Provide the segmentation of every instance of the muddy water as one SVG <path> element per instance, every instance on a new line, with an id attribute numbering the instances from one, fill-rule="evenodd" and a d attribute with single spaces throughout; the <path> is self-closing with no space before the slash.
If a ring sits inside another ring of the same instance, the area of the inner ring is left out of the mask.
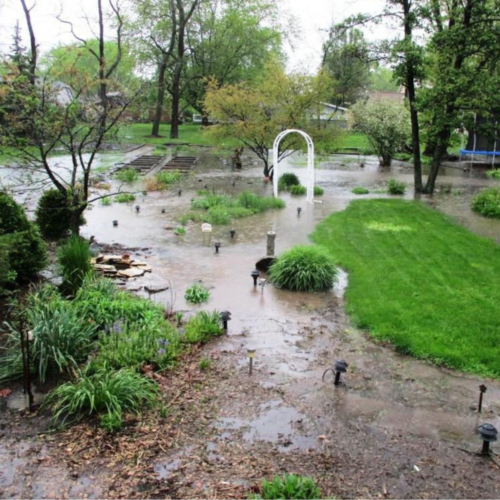
<path id="1" fill-rule="evenodd" d="M 389 349 L 375 345 L 349 325 L 342 308 L 342 287 L 346 285 L 346 277 L 343 273 L 337 288 L 328 293 L 305 294 L 278 290 L 270 285 L 254 287 L 250 274 L 259 258 L 264 256 L 266 232 L 271 228 L 277 232 L 277 253 L 299 243 L 306 243 L 315 225 L 330 213 L 344 209 L 352 199 L 358 198 L 350 192 L 354 186 L 368 187 L 375 197 L 387 196 L 377 191 L 383 190 L 389 178 L 395 177 L 411 184 L 412 173 L 408 166 L 397 162 L 389 169 L 381 169 L 376 158 L 362 158 L 362 168 L 356 157 L 346 157 L 321 162 L 316 173 L 317 183 L 326 190 L 320 204 L 308 205 L 304 198 L 284 195 L 287 208 L 235 221 L 236 237 L 231 240 L 228 226 L 215 227 L 211 237 L 204 236 L 197 224 L 188 224 L 186 236 L 175 236 L 170 228 L 176 227 L 179 216 L 189 210 L 190 202 L 199 188 L 230 193 L 248 189 L 260 194 L 271 193 L 272 186 L 263 182 L 259 166 L 250 158 L 246 158 L 247 168 L 240 172 L 231 171 L 224 160 L 204 157 L 183 187 L 182 195 L 178 197 L 177 188 L 165 193 L 151 193 L 128 206 L 95 207 L 87 216 L 86 235 L 94 234 L 99 242 L 115 242 L 134 247 L 150 247 L 153 274 L 128 285 L 171 283 L 171 290 L 155 295 L 154 299 L 166 305 L 175 300 L 175 309 L 190 313 L 202 308 L 229 310 L 232 314 L 227 341 L 219 345 L 219 349 L 239 354 L 238 368 L 246 371 L 247 361 L 245 355 L 247 347 L 257 348 L 256 369 L 273 374 L 263 383 L 284 387 L 308 407 L 322 406 L 325 417 L 315 424 L 315 432 L 325 434 L 330 424 L 328 414 L 346 423 L 358 420 L 374 427 L 395 430 L 410 427 L 413 434 L 474 443 L 477 439 L 474 434 L 478 419 L 469 407 L 476 402 L 478 379 L 438 369 L 412 359 L 396 355 Z M 491 183 L 480 171 L 465 172 L 457 168 L 446 168 L 438 185 L 440 191 L 430 200 L 425 200 L 480 234 L 500 240 L 500 223 L 479 218 L 468 209 L 472 194 L 482 186 Z M 339 390 L 321 382 L 321 375 L 335 357 L 344 357 L 352 364 L 345 386 Z M 183 300 L 185 289 L 198 280 L 212 290 L 208 305 L 194 307 Z M 272 433 L 272 421 L 280 422 L 279 410 L 274 406 L 269 417 L 258 415 L 253 424 L 249 419 L 246 438 L 253 439 L 265 428 Z M 301 157 L 291 157 L 280 169 L 296 173 L 305 180 L 306 171 Z M 491 382 L 487 398 L 492 412 L 500 400 L 499 385 Z M 312 335 L 319 330 L 326 339 L 305 349 L 301 346 L 312 330 Z M 334 320 L 318 315 L 316 311 L 332 306 L 337 314 Z M 499 417 L 488 413 L 489 421 L 500 427 Z M 214 241 L 223 243 L 219 254 L 214 252 Z M 142 207 L 138 215 L 133 208 L 136 203 Z M 117 228 L 111 227 L 114 219 L 120 220 Z M 410 189 L 405 198 L 414 198 Z M 296 209 L 300 206 L 302 211 L 299 217 Z"/>
<path id="2" fill-rule="evenodd" d="M 500 492 L 490 469 L 458 448 L 477 450 L 481 444 L 474 431 L 478 423 L 489 422 L 500 428 L 500 384 L 437 368 L 394 352 L 391 348 L 376 344 L 351 326 L 344 310 L 343 293 L 349 277 L 342 272 L 335 288 L 327 293 L 306 294 L 281 291 L 269 285 L 255 289 L 250 273 L 265 252 L 266 232 L 271 228 L 277 232 L 277 253 L 297 243 L 306 243 L 316 224 L 332 212 L 342 210 L 356 197 L 350 192 L 355 185 L 369 188 L 375 198 L 387 196 L 381 193 L 391 176 L 412 183 L 410 168 L 397 162 L 390 170 L 380 169 L 375 158 L 362 159 L 343 157 L 322 161 L 317 170 L 317 183 L 326 190 L 321 204 L 308 205 L 303 197 L 284 196 L 288 208 L 235 221 L 236 237 L 231 240 L 228 226 L 215 227 L 210 239 L 205 238 L 197 224 L 188 224 L 184 237 L 172 234 L 179 216 L 189 210 L 190 201 L 201 187 L 234 194 L 246 189 L 262 194 L 271 194 L 272 187 L 262 181 L 260 166 L 248 156 L 242 172 L 231 172 L 224 158 L 202 157 L 189 178 L 181 184 L 182 194 L 179 198 L 176 187 L 167 192 L 139 195 L 137 201 L 129 205 L 96 206 L 86 213 L 87 224 L 82 233 L 95 236 L 98 242 L 150 249 L 143 255 L 153 267 L 153 273 L 126 284 L 146 296 L 143 285 L 170 285 L 172 290 L 152 295 L 152 299 L 189 315 L 200 309 L 229 310 L 232 314 L 228 335 L 206 347 L 205 354 L 218 360 L 233 378 L 220 384 L 228 397 L 221 396 L 219 411 L 203 444 L 192 443 L 159 458 L 151 466 L 160 481 L 170 481 L 177 471 L 194 469 L 194 475 L 209 484 L 211 475 L 201 468 L 197 471 L 190 456 L 204 453 L 212 465 L 220 463 L 226 478 L 248 485 L 241 473 L 224 467 L 239 460 L 225 450 L 230 444 L 243 451 L 240 459 L 265 453 L 270 447 L 286 460 L 304 452 L 303 463 L 322 461 L 327 454 L 335 459 L 335 476 L 347 477 L 346 486 L 337 486 L 341 496 L 375 496 L 375 491 L 389 491 L 385 496 L 416 498 L 431 484 L 444 486 L 429 496 L 452 497 L 454 491 L 447 481 L 460 482 L 474 466 L 477 492 L 468 489 L 466 496 L 497 497 Z M 478 218 L 468 209 L 472 194 L 482 186 L 492 183 L 479 173 L 450 168 L 444 171 L 442 190 L 428 202 L 479 234 L 500 239 L 499 223 Z M 15 455 L 0 452 L 0 462 L 7 464 L 0 485 L 12 492 L 30 491 L 27 496 L 52 496 L 45 477 L 63 477 L 65 495 L 105 497 L 104 480 L 95 481 L 95 475 L 81 475 L 75 482 L 52 461 L 50 473 L 33 477 L 33 486 L 16 489 L 25 451 L 15 444 Z M 211 290 L 210 302 L 200 307 L 187 304 L 183 298 L 186 287 L 201 279 Z M 332 385 L 331 373 L 323 374 L 340 357 L 350 364 L 339 388 Z M 281 168 L 305 178 L 304 159 L 292 156 Z M 489 386 L 481 416 L 475 411 L 479 383 Z M 247 348 L 256 348 L 253 376 L 248 375 Z M 212 243 L 222 242 L 220 253 L 216 254 Z M 130 188 L 142 192 L 140 182 Z M 412 199 L 415 195 L 409 190 L 405 198 Z M 186 496 L 202 494 L 188 490 Z M 417 469 L 425 473 L 415 477 Z M 133 209 L 139 203 L 140 213 Z"/>

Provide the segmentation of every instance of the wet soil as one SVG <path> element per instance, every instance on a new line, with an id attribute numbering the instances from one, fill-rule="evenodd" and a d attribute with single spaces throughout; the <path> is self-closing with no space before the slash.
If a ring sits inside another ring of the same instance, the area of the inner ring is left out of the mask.
<path id="1" fill-rule="evenodd" d="M 286 195 L 287 209 L 235 221 L 236 237 L 231 240 L 228 227 L 215 227 L 211 239 L 204 238 L 197 224 L 187 225 L 187 235 L 176 237 L 170 229 L 202 186 L 231 193 L 247 189 L 260 193 L 271 192 L 271 186 L 264 183 L 256 160 L 246 156 L 243 171 L 231 171 L 225 159 L 205 156 L 182 186 L 182 196 L 177 196 L 177 187 L 166 193 L 150 193 L 140 199 L 141 213 L 126 205 L 97 206 L 87 214 L 86 235 L 94 234 L 100 243 L 150 249 L 143 257 L 153 266 L 153 274 L 127 283 L 127 287 L 147 296 L 145 288 L 168 284 L 169 289 L 150 298 L 189 315 L 201 308 L 187 304 L 183 298 L 185 288 L 200 279 L 211 289 L 211 300 L 202 308 L 232 311 L 228 335 L 188 354 L 173 371 L 155 375 L 163 391 L 164 412 L 149 412 L 140 419 L 130 419 L 124 431 L 110 437 L 90 422 L 53 435 L 47 431 L 48 417 L 42 414 L 30 418 L 11 410 L 0 411 L 0 497 L 75 498 L 242 498 L 257 487 L 262 478 L 288 472 L 314 476 L 326 497 L 449 498 L 496 498 L 500 496 L 500 469 L 492 460 L 475 454 L 482 444 L 475 430 L 479 423 L 488 422 L 500 428 L 500 383 L 438 368 L 397 353 L 389 346 L 374 343 L 366 334 L 351 327 L 344 310 L 343 293 L 348 278 L 344 273 L 332 292 L 313 294 L 290 293 L 266 285 L 263 290 L 254 288 L 250 272 L 265 253 L 265 234 L 271 226 L 277 233 L 277 252 L 306 241 L 316 223 L 333 211 L 343 209 L 355 196 L 349 192 L 358 184 L 374 191 L 382 189 L 390 176 L 411 181 L 411 171 L 404 164 L 392 166 L 392 172 L 379 168 L 375 159 L 364 159 L 364 167 L 337 158 L 322 163 L 317 171 L 317 183 L 326 190 L 322 204 L 308 205 L 304 199 Z M 496 222 L 478 223 L 467 205 L 474 191 L 492 181 L 457 169 L 446 169 L 449 184 L 429 202 L 480 234 L 500 238 Z M 340 357 L 350 363 L 341 385 L 336 387 L 327 369 Z M 476 407 L 481 382 L 488 386 L 482 414 L 477 414 Z M 304 176 L 300 158 L 292 158 L 284 168 Z M 247 348 L 256 349 L 253 374 L 249 375 Z M 209 369 L 202 371 L 197 364 L 203 356 L 212 360 Z M 223 242 L 219 255 L 214 252 L 213 241 Z M 114 219 L 121 220 L 117 229 L 111 226 Z M 295 208 L 303 208 L 300 218 Z"/>

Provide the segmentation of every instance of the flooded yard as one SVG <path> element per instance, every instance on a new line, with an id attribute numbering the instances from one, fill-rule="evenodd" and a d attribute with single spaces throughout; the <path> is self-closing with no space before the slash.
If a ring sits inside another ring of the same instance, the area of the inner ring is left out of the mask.
<path id="1" fill-rule="evenodd" d="M 24 417 L 16 411 L 0 408 L 0 498 L 149 498 L 243 498 L 262 478 L 290 471 L 315 477 L 326 495 L 349 498 L 493 498 L 500 497 L 499 465 L 474 453 L 482 446 L 475 428 L 486 421 L 500 428 L 500 383 L 439 368 L 396 353 L 391 347 L 375 343 L 364 333 L 353 328 L 345 312 L 343 295 L 349 277 L 342 272 L 338 284 L 330 292 L 309 294 L 275 289 L 271 284 L 255 288 L 250 273 L 266 252 L 266 233 L 275 230 L 277 253 L 307 241 L 316 224 L 334 211 L 343 210 L 356 196 L 350 191 L 356 186 L 369 188 L 372 197 L 381 197 L 390 177 L 412 184 L 414 178 L 408 164 L 397 162 L 389 169 L 379 167 L 376 157 L 336 156 L 320 162 L 315 181 L 326 191 L 317 204 L 307 204 L 305 198 L 283 194 L 288 207 L 235 221 L 231 226 L 214 226 L 211 238 L 201 232 L 199 224 L 187 223 L 185 235 L 175 235 L 173 230 L 199 189 L 235 194 L 247 190 L 271 196 L 273 186 L 264 182 L 261 167 L 253 157 L 245 156 L 243 171 L 232 171 L 225 159 L 197 150 L 200 159 L 187 179 L 167 191 L 143 194 L 141 181 L 126 189 L 139 192 L 135 203 L 104 206 L 97 203 L 85 215 L 84 237 L 94 236 L 99 245 L 121 245 L 150 264 L 154 272 L 126 283 L 128 289 L 188 315 L 200 309 L 229 310 L 232 315 L 227 335 L 196 352 L 172 374 L 166 372 L 159 383 L 172 402 L 169 415 L 156 420 L 149 416 L 113 438 L 85 424 L 59 434 L 47 434 L 47 416 Z M 477 168 L 471 172 L 452 166 L 443 169 L 435 197 L 422 199 L 478 234 L 500 241 L 500 221 L 483 219 L 469 210 L 472 194 L 491 182 Z M 210 289 L 211 299 L 205 306 L 193 306 L 184 300 L 185 289 L 200 280 Z M 323 373 L 339 358 L 350 364 L 338 387 Z M 280 165 L 280 173 L 290 171 L 305 179 L 304 160 L 293 156 Z M 488 385 L 482 415 L 476 412 L 480 383 Z M 198 370 L 197 359 L 202 355 L 211 359 L 212 367 L 205 373 Z M 255 349 L 254 372 L 249 376 L 247 348 Z M 152 295 L 146 290 L 166 287 L 170 289 Z M 219 254 L 214 250 L 214 241 L 222 242 Z M 411 188 L 405 196 L 414 199 Z"/>

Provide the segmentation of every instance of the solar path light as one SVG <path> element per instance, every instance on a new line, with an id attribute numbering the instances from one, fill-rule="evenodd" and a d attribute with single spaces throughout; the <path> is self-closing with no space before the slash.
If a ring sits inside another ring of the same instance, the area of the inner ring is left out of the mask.
<path id="1" fill-rule="evenodd" d="M 252 375 L 253 371 L 253 361 L 255 354 L 256 349 L 247 348 L 247 352 L 249 360 L 249 375 Z"/>
<path id="2" fill-rule="evenodd" d="M 497 441 L 497 437 L 498 431 L 493 425 L 487 423 L 482 425 L 478 426 L 478 431 L 482 440 L 483 440 L 482 454 L 486 455 L 490 455 L 490 443 Z"/>
<path id="3" fill-rule="evenodd" d="M 226 333 L 228 329 L 228 321 L 231 320 L 231 313 L 228 311 L 222 311 L 220 314 L 222 322 L 223 322 L 223 328 Z"/>
<path id="4" fill-rule="evenodd" d="M 260 274 L 260 272 L 256 269 L 251 272 L 251 276 L 253 279 L 254 283 L 254 287 L 258 286 L 257 285 L 257 279 L 259 278 Z"/>

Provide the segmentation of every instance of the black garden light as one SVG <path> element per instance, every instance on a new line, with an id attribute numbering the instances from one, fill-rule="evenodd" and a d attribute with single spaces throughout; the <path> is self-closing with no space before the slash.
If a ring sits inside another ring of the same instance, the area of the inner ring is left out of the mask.
<path id="1" fill-rule="evenodd" d="M 228 328 L 228 321 L 232 320 L 231 319 L 231 313 L 228 311 L 222 311 L 220 314 L 221 319 L 223 323 L 223 327 L 225 332 L 227 332 Z"/>
<path id="2" fill-rule="evenodd" d="M 136 213 L 139 213 L 140 211 L 140 206 L 138 205 L 136 205 L 135 208 Z"/>
<path id="3" fill-rule="evenodd" d="M 234 239 L 235 233 L 236 235 L 236 231 L 234 228 L 230 230 L 230 233 L 231 239 Z"/>
<path id="4" fill-rule="evenodd" d="M 249 375 L 252 375 L 253 371 L 253 361 L 255 354 L 256 349 L 248 348 L 247 347 L 247 352 L 249 360 Z"/>
<path id="5" fill-rule="evenodd" d="M 297 215 L 300 216 L 301 214 L 302 209 L 303 208 L 299 207 L 297 209 Z"/>
<path id="6" fill-rule="evenodd" d="M 337 385 L 336 386 L 340 384 L 340 380 L 341 374 L 346 372 L 347 371 L 348 363 L 343 360 L 337 360 L 332 368 L 328 368 L 323 374 L 322 380 L 324 381 L 326 373 L 330 371 L 335 374 L 334 385 Z"/>
<path id="7" fill-rule="evenodd" d="M 178 191 L 178 196 L 180 197 L 182 195 L 182 191 L 180 188 Z"/>
<path id="8" fill-rule="evenodd" d="M 221 247 L 221 243 L 218 241 L 217 241 L 214 243 L 215 251 L 218 255 L 219 251 L 220 247 Z"/>
<path id="9" fill-rule="evenodd" d="M 254 282 L 254 287 L 258 286 L 257 285 L 257 279 L 259 278 L 260 274 L 260 272 L 256 269 L 251 272 L 251 277 L 253 278 Z"/>
<path id="10" fill-rule="evenodd" d="M 166 209 L 164 208 L 162 208 L 161 211 L 162 214 L 165 214 L 166 213 Z"/>
<path id="11" fill-rule="evenodd" d="M 481 424 L 477 429 L 483 442 L 482 453 L 486 455 L 490 453 L 490 443 L 497 441 L 497 437 L 498 431 L 493 425 L 487 423 L 485 424 Z"/>
<path id="12" fill-rule="evenodd" d="M 479 387 L 480 392 L 479 399 L 478 409 L 478 413 L 481 413 L 482 409 L 483 396 L 486 391 L 487 391 L 487 387 L 483 384 L 482 383 Z"/>
<path id="13" fill-rule="evenodd" d="M 117 227 L 118 225 L 118 220 L 113 220 L 112 223 L 114 227 Z"/>

